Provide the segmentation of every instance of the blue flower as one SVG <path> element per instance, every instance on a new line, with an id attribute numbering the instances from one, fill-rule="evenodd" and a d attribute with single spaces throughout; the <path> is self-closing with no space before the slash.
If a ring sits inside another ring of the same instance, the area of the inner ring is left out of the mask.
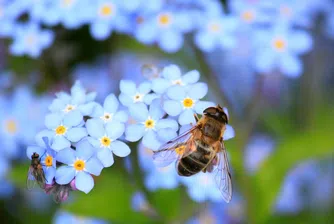
<path id="1" fill-rule="evenodd" d="M 145 185 L 150 191 L 154 191 L 160 189 L 172 189 L 176 188 L 179 184 L 179 177 L 175 169 L 175 165 L 173 164 L 168 165 L 170 166 L 156 168 L 147 173 L 145 179 Z"/>
<path id="2" fill-rule="evenodd" d="M 56 157 L 57 161 L 68 165 L 59 167 L 56 172 L 55 179 L 58 184 L 67 184 L 71 182 L 75 177 L 75 187 L 79 190 L 85 192 L 86 194 L 90 192 L 94 186 L 94 181 L 91 175 L 92 174 L 96 176 L 100 175 L 103 168 L 103 166 L 100 162 L 95 156 L 95 150 L 91 144 L 87 140 L 83 140 L 76 144 L 76 150 L 70 149 L 72 148 L 67 148 L 59 152 Z"/>
<path id="3" fill-rule="evenodd" d="M 227 224 L 232 219 L 227 215 L 226 206 L 225 206 L 220 203 L 211 203 L 207 206 L 205 206 L 205 209 L 199 212 L 197 216 L 194 217 L 187 222 L 187 224 L 202 224 L 206 223 L 215 224 L 220 224 L 222 219 L 223 220 L 225 220 Z"/>
<path id="4" fill-rule="evenodd" d="M 30 23 L 22 25 L 18 25 L 14 31 L 13 36 L 13 42 L 10 46 L 10 54 L 17 55 L 21 56 L 25 54 L 35 58 L 41 54 L 42 50 L 49 47 L 53 43 L 54 36 L 53 32 L 49 30 L 41 30 L 36 23 Z"/>
<path id="5" fill-rule="evenodd" d="M 294 30 L 290 30 L 283 26 L 277 25 L 273 30 L 264 31 L 262 32 L 257 30 L 255 42 L 257 50 L 255 57 L 255 68 L 258 72 L 263 73 L 268 73 L 272 71 L 277 68 L 284 74 L 290 77 L 296 77 L 300 76 L 303 71 L 303 66 L 301 60 L 297 57 L 301 54 L 308 52 L 312 47 L 312 41 L 311 37 L 307 32 L 303 31 Z"/>
<path id="6" fill-rule="evenodd" d="M 153 99 L 157 97 L 155 94 L 148 94 L 151 90 L 151 83 L 149 82 L 142 82 L 137 88 L 136 85 L 133 81 L 127 80 L 121 80 L 120 83 L 120 90 L 121 92 L 119 96 L 119 99 L 122 104 L 127 107 L 130 107 L 131 105 L 143 102 L 146 104 L 150 104 L 151 103 Z"/>
<path id="7" fill-rule="evenodd" d="M 142 103 L 130 107 L 130 115 L 139 123 L 129 125 L 126 130 L 126 139 L 133 142 L 137 141 L 143 137 L 143 145 L 154 150 L 156 150 L 160 147 L 162 143 L 166 142 L 172 138 L 176 137 L 176 132 L 178 129 L 178 123 L 171 119 L 162 119 L 165 113 L 161 107 L 159 100 L 154 100 L 150 106 L 149 111 L 146 105 Z"/>
<path id="8" fill-rule="evenodd" d="M 131 200 L 131 205 L 133 210 L 136 211 L 147 211 L 149 208 L 149 204 L 146 199 L 143 193 L 141 192 L 135 192 L 132 197 Z"/>
<path id="9" fill-rule="evenodd" d="M 47 137 L 43 137 L 43 139 L 42 139 L 44 143 L 43 145 L 31 146 L 28 147 L 26 153 L 28 158 L 31 160 L 31 155 L 32 157 L 33 153 L 37 153 L 40 157 L 41 164 L 43 165 L 43 168 L 46 180 L 46 184 L 51 184 L 55 175 L 56 171 L 56 158 L 55 160 L 56 153 L 54 150 L 50 148 L 49 141 Z M 41 144 L 41 142 L 38 143 Z"/>
<path id="10" fill-rule="evenodd" d="M 123 123 L 127 122 L 128 118 L 127 112 L 123 111 L 117 111 L 119 106 L 119 102 L 114 94 L 109 94 L 106 98 L 104 102 L 103 107 L 102 106 L 98 104 L 94 110 L 94 112 L 91 116 L 95 118 L 99 118 L 105 123 L 116 121 L 122 123 Z"/>
<path id="11" fill-rule="evenodd" d="M 212 102 L 204 101 L 199 100 L 206 95 L 208 88 L 205 83 L 197 83 L 192 85 L 183 87 L 184 86 L 174 86 L 170 87 L 167 91 L 167 96 L 171 99 L 165 101 L 163 107 L 166 113 L 172 116 L 176 116 L 180 115 L 178 118 L 179 125 L 194 124 L 196 123 L 193 113 L 202 114 L 205 108 L 212 106 L 216 106 Z"/>
<path id="12" fill-rule="evenodd" d="M 76 215 L 63 211 L 57 211 L 55 215 L 52 223 L 55 224 L 74 224 L 78 223 L 95 224 L 108 224 L 109 222 L 99 219 L 87 217 L 84 217 Z"/>
<path id="13" fill-rule="evenodd" d="M 98 118 L 92 118 L 94 119 L 89 119 L 86 123 L 87 130 L 90 136 L 88 139 L 91 143 L 97 150 L 97 157 L 102 163 L 104 167 L 109 167 L 114 164 L 113 153 L 120 157 L 125 157 L 129 155 L 131 151 L 130 148 L 123 142 L 116 139 L 120 138 L 123 134 L 125 129 L 125 125 L 118 121 L 114 120 L 110 122 L 105 123 L 102 119 Z"/>
<path id="14" fill-rule="evenodd" d="M 197 202 L 206 202 L 204 201 L 218 202 L 223 201 L 223 198 L 221 193 L 219 190 L 215 181 L 215 173 L 205 173 L 201 172 L 191 177 L 184 177 L 180 179 L 187 188 L 187 191 L 190 198 Z"/>
<path id="15" fill-rule="evenodd" d="M 48 114 L 45 119 L 45 126 L 49 129 L 41 131 L 37 134 L 36 139 L 37 142 L 40 143 L 43 137 L 48 137 L 50 140 L 51 148 L 57 151 L 64 149 L 71 146 L 71 142 L 75 143 L 79 141 L 87 135 L 86 128 L 82 127 L 83 119 L 82 115 L 77 109 L 64 116 L 56 113 Z"/>
<path id="16" fill-rule="evenodd" d="M 71 90 L 71 94 L 69 94 L 64 92 L 60 92 L 56 94 L 57 98 L 53 100 L 52 104 L 49 106 L 49 110 L 54 113 L 61 113 L 65 114 L 66 117 L 71 112 L 75 111 L 79 111 L 82 117 L 83 116 L 87 116 L 91 114 L 96 105 L 96 103 L 92 101 L 94 100 L 96 96 L 95 92 L 86 93 L 86 90 L 84 89 L 79 81 L 76 81 L 74 85 L 72 86 Z"/>
<path id="17" fill-rule="evenodd" d="M 137 27 L 135 34 L 136 39 L 145 44 L 154 44 L 156 41 L 160 48 L 169 53 L 173 53 L 177 51 L 182 47 L 183 43 L 183 34 L 192 30 L 193 26 L 191 18 L 192 14 L 191 11 L 187 11 L 185 10 L 177 12 L 170 10 L 166 9 L 161 11 L 157 14 L 154 14 L 150 17 L 145 18 Z"/>
<path id="18" fill-rule="evenodd" d="M 197 70 L 193 70 L 186 73 L 186 74 L 182 75 L 180 69 L 177 65 L 169 65 L 164 68 L 161 73 L 161 79 L 160 77 L 152 80 L 152 90 L 156 93 L 161 94 L 165 92 L 168 88 L 169 87 L 175 85 L 179 85 L 183 86 L 196 83 L 199 79 L 200 75 L 198 71 Z"/>
<path id="19" fill-rule="evenodd" d="M 234 34 L 236 30 L 238 23 L 237 19 L 231 16 L 227 16 L 220 14 L 222 15 L 211 15 L 201 21 L 199 31 L 195 35 L 195 42 L 198 47 L 203 51 L 210 52 L 216 49 L 217 47 L 223 49 L 230 49 L 235 47 L 237 43 Z"/>

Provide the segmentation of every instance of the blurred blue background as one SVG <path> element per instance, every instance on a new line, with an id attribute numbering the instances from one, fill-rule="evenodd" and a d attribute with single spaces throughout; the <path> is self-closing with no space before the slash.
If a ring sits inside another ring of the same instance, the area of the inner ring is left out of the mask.
<path id="1" fill-rule="evenodd" d="M 334 63 L 334 2 L 330 0 L 225 0 L 79 0 L 0 0 L 0 142 L 0 214 L 3 223 L 233 223 L 334 223 L 334 142 L 333 138 L 334 118 Z M 117 159 L 112 167 L 104 170 L 100 176 L 95 178 L 95 187 L 90 193 L 72 192 L 68 201 L 59 205 L 40 190 L 30 192 L 26 190 L 26 180 L 29 163 L 26 154 L 26 146 L 33 145 L 35 136 L 44 126 L 44 118 L 56 92 L 63 90 L 67 92 L 77 79 L 89 91 L 97 91 L 97 102 L 102 103 L 108 94 L 115 93 L 118 97 L 120 80 L 129 79 L 138 84 L 145 79 L 142 68 L 145 63 L 159 68 L 171 64 L 178 64 L 183 73 L 195 69 L 201 73 L 201 81 L 208 83 L 209 91 L 206 99 L 227 107 L 229 111 L 230 123 L 235 132 L 235 137 L 225 143 L 228 151 L 234 191 L 232 200 L 228 205 L 216 193 L 216 186 L 201 174 L 190 180 L 178 177 L 173 166 L 161 169 L 156 168 L 152 162 L 152 152 L 141 144 L 128 143 L 132 151 L 129 157 Z"/>

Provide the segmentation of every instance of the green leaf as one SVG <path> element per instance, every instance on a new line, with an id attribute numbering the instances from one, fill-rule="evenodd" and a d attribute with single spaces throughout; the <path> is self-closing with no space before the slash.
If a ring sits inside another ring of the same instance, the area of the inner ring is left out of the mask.
<path id="1" fill-rule="evenodd" d="M 11 172 L 10 170 L 9 176 L 8 176 L 10 180 L 14 183 L 14 185 L 20 188 L 24 188 L 26 187 L 26 183 L 27 175 L 29 168 L 30 164 L 28 163 L 21 163 L 12 167 Z"/>
<path id="2" fill-rule="evenodd" d="M 275 151 L 262 165 L 256 174 L 252 179 L 250 187 L 250 191 L 252 192 L 249 204 L 251 211 L 249 214 L 254 216 L 250 218 L 257 223 L 263 223 L 270 215 L 276 199 L 284 179 L 289 170 L 299 163 L 305 160 L 330 156 L 334 154 L 334 146 L 333 133 L 329 127 L 334 127 L 334 117 L 332 116 L 333 112 L 331 110 L 330 113 L 322 114 L 319 117 L 316 123 L 312 129 L 302 132 L 296 133 L 281 140 Z"/>

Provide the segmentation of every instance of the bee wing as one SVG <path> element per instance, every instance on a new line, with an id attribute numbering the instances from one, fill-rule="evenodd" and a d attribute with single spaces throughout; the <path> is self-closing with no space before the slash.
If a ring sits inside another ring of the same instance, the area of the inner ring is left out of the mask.
<path id="1" fill-rule="evenodd" d="M 185 156 L 191 152 L 191 143 L 192 135 L 193 131 L 197 129 L 197 126 L 192 127 L 192 128 L 161 146 L 159 150 L 155 151 L 154 150 L 153 159 L 154 163 L 159 167 L 162 167 L 170 165 L 173 162 L 184 156 Z M 175 149 L 179 147 L 184 147 L 184 148 L 181 153 L 176 151 Z"/>
<path id="2" fill-rule="evenodd" d="M 227 203 L 231 201 L 232 195 L 232 186 L 231 175 L 229 167 L 229 164 L 225 147 L 224 146 L 223 141 L 221 144 L 221 149 L 217 155 L 217 163 L 216 168 L 212 171 L 215 172 L 215 181 L 217 185 L 218 188 L 222 194 L 223 198 Z"/>
<path id="3" fill-rule="evenodd" d="M 29 191 L 33 189 L 36 185 L 36 180 L 34 176 L 33 175 L 33 167 L 30 166 L 27 174 L 26 186 Z"/>

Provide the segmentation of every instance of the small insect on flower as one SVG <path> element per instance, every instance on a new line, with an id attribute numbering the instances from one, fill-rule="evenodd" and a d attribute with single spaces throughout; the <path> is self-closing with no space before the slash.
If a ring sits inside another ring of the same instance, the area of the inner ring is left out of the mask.
<path id="1" fill-rule="evenodd" d="M 31 164 L 28 171 L 27 179 L 26 186 L 27 184 L 27 189 L 30 190 L 34 188 L 36 183 L 43 189 L 45 188 L 45 184 L 46 180 L 45 176 L 41 162 L 41 158 L 39 154 L 35 152 L 34 152 L 31 157 Z"/>
<path id="2" fill-rule="evenodd" d="M 216 107 L 209 107 L 203 111 L 203 116 L 199 119 L 195 114 L 195 118 L 198 123 L 189 130 L 162 146 L 159 150 L 154 152 L 153 159 L 157 166 L 166 166 L 170 164 L 174 161 L 177 161 L 176 167 L 179 175 L 182 176 L 191 176 L 200 172 L 215 172 L 215 181 L 225 201 L 230 202 L 232 195 L 232 188 L 231 177 L 226 150 L 223 141 L 223 137 L 228 121 L 228 116 L 218 104 Z"/>

